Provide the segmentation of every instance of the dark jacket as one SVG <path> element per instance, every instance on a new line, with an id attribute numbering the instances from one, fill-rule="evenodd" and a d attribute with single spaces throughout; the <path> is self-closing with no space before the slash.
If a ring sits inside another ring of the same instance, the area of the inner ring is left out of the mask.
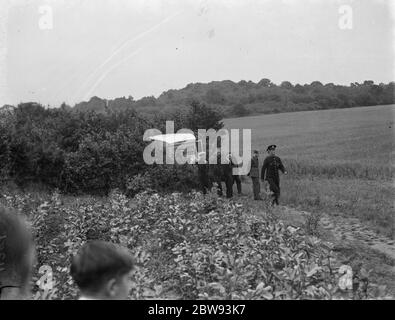
<path id="1" fill-rule="evenodd" d="M 223 181 L 227 181 L 225 180 L 231 176 L 232 176 L 232 165 L 230 161 L 227 163 L 222 164 L 221 161 L 221 156 L 217 156 L 217 164 L 213 164 L 211 165 L 212 167 L 213 176 L 214 176 L 216 180 L 220 179 Z"/>
<path id="2" fill-rule="evenodd" d="M 241 162 L 243 161 L 238 162 L 236 158 L 233 156 L 230 157 L 230 162 L 232 169 L 232 176 L 233 174 L 233 168 L 237 168 L 241 167 L 243 163 Z M 238 175 L 237 173 L 236 175 Z"/>
<path id="3" fill-rule="evenodd" d="M 251 160 L 251 166 L 249 174 L 251 178 L 259 178 L 259 158 L 254 156 L 253 156 Z"/>
<path id="4" fill-rule="evenodd" d="M 233 167 L 231 162 L 230 162 L 226 164 L 222 164 L 221 167 L 222 165 L 222 170 L 224 178 L 225 179 L 231 177 L 233 174 Z"/>
<path id="5" fill-rule="evenodd" d="M 284 174 L 285 170 L 280 158 L 276 156 L 268 156 L 264 161 L 261 171 L 261 179 L 265 180 L 272 179 L 277 182 L 279 182 L 279 175 L 278 171 L 281 170 Z"/>

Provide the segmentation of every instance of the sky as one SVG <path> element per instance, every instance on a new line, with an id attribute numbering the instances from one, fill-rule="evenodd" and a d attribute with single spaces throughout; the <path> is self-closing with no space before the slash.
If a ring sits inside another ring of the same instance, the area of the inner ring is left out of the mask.
<path id="1" fill-rule="evenodd" d="M 243 80 L 256 82 L 266 77 L 278 84 L 285 80 L 302 84 L 318 80 L 324 83 L 348 84 L 368 80 L 387 83 L 394 80 L 394 0 L 161 0 L 51 0 L 2 0 L 0 15 L 0 105 L 32 101 L 55 107 L 65 102 L 71 105 L 88 100 L 93 96 L 110 99 L 131 95 L 136 99 L 149 95 L 159 96 L 163 91 L 182 88 L 190 83 L 226 80 L 238 81 Z"/>

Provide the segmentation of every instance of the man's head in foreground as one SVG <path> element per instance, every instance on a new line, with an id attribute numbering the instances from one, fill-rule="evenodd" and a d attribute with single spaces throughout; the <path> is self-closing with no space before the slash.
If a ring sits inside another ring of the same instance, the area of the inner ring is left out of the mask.
<path id="1" fill-rule="evenodd" d="M 112 299 L 116 300 L 127 299 L 132 286 L 131 275 L 135 265 L 134 261 L 127 249 L 109 242 L 94 240 L 96 241 L 89 241 L 80 248 L 77 254 L 73 257 L 70 271 L 73 278 L 80 290 L 82 299 L 100 299 L 107 300 Z"/>
<path id="2" fill-rule="evenodd" d="M 11 299 L 16 300 L 29 298 L 30 288 L 30 282 L 32 270 L 34 263 L 35 251 L 30 231 L 24 219 L 14 211 L 4 208 L 0 206 L 0 299 Z"/>

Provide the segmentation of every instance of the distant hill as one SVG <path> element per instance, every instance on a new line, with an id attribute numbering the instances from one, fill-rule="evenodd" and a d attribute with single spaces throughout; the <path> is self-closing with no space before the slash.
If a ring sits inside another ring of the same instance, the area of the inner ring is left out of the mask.
<path id="1" fill-rule="evenodd" d="M 241 81 L 237 83 L 229 80 L 221 81 L 214 81 L 206 84 L 202 83 L 189 84 L 185 88 L 177 90 L 169 90 L 161 94 L 157 100 L 157 104 L 173 104 L 177 105 L 188 104 L 191 99 L 198 99 L 222 109 L 228 116 L 243 116 L 249 114 L 270 113 L 333 108 L 343 108 L 374 105 L 391 104 L 395 102 L 394 95 L 395 83 L 383 84 L 376 84 L 372 81 L 368 80 L 361 83 L 353 83 L 348 86 L 337 85 L 330 83 L 325 85 L 318 81 L 302 85 L 298 84 L 294 85 L 288 81 L 284 81 L 279 85 L 274 84 L 270 80 L 265 78 L 257 83 L 250 81 Z"/>
<path id="2" fill-rule="evenodd" d="M 265 78 L 256 83 L 242 80 L 237 83 L 229 80 L 219 81 L 213 81 L 209 83 L 191 83 L 181 89 L 173 89 L 165 91 L 157 99 L 153 96 L 144 97 L 135 101 L 132 96 L 118 98 L 110 100 L 102 99 L 96 96 L 88 101 L 77 103 L 72 110 L 79 111 L 92 111 L 101 113 L 107 110 L 120 110 L 133 108 L 140 112 L 157 114 L 159 112 L 164 112 L 188 105 L 194 100 L 198 100 L 212 106 L 222 113 L 224 117 L 237 117 L 249 115 L 298 111 L 340 108 L 348 108 L 358 106 L 367 106 L 391 104 L 395 103 L 394 93 L 395 89 L 395 82 L 375 84 L 372 80 L 367 80 L 362 83 L 352 83 L 348 86 L 338 85 L 332 83 L 324 84 L 318 81 L 303 85 L 295 84 L 285 81 L 278 85 L 274 83 L 269 79 Z M 62 107 L 69 107 L 62 103 Z"/>
<path id="3" fill-rule="evenodd" d="M 130 96 L 107 101 L 94 96 L 90 101 L 77 104 L 74 108 L 81 111 L 92 110 L 103 113 L 107 105 L 109 109 L 122 109 L 132 107 L 140 111 L 151 113 L 155 113 L 161 110 L 188 105 L 194 100 L 202 101 L 220 110 L 225 117 L 243 116 L 247 115 L 321 109 L 338 108 L 344 108 L 360 106 L 391 104 L 395 103 L 394 95 L 395 87 L 394 82 L 387 84 L 376 84 L 372 81 L 368 80 L 361 83 L 352 83 L 348 86 L 336 85 L 332 83 L 324 84 L 318 81 L 302 85 L 298 84 L 294 85 L 288 81 L 284 81 L 279 85 L 274 84 L 270 79 L 264 78 L 258 82 L 246 81 L 235 82 L 228 80 L 205 83 L 192 83 L 181 89 L 172 89 L 164 92 L 157 98 L 150 96 L 136 101 Z"/>

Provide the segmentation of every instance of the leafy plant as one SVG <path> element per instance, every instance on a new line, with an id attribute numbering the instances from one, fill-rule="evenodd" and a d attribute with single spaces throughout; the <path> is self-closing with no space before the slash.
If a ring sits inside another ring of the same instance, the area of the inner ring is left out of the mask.
<path id="1" fill-rule="evenodd" d="M 205 196 L 198 192 L 163 194 L 142 192 L 131 199 L 118 190 L 113 190 L 107 198 L 94 198 L 90 197 L 65 199 L 57 192 L 26 213 L 31 221 L 36 240 L 38 267 L 46 265 L 52 268 L 57 291 L 45 293 L 36 285 L 34 295 L 38 299 L 75 299 L 79 294 L 69 274 L 70 258 L 84 242 L 90 239 L 101 239 L 121 244 L 129 249 L 139 263 L 134 277 L 135 285 L 131 293 L 132 299 L 369 299 L 386 296 L 385 289 L 377 287 L 369 281 L 369 272 L 354 267 L 354 290 L 344 291 L 338 286 L 341 275 L 338 271 L 341 266 L 332 250 L 332 245 L 306 233 L 303 229 L 286 227 L 272 213 L 258 216 L 240 203 L 219 198 L 214 190 Z M 6 195 L 2 199 L 11 204 L 23 203 L 20 207 L 25 207 L 32 203 L 32 196 Z M 37 281 L 41 276 L 36 270 L 32 281 Z"/>

